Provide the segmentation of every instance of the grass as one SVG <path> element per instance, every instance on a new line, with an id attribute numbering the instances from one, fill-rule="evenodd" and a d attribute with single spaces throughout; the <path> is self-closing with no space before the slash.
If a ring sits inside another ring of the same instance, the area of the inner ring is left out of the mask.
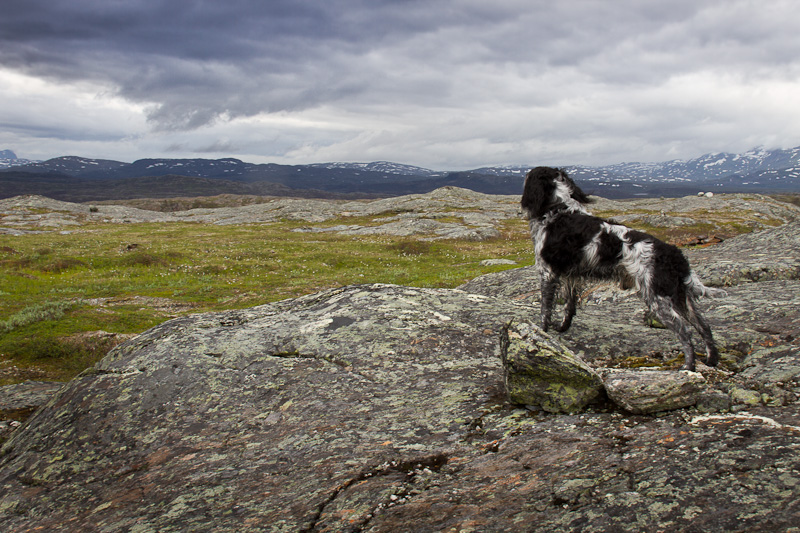
<path id="1" fill-rule="evenodd" d="M 518 220 L 502 223 L 502 237 L 485 242 L 437 241 L 379 236 L 344 236 L 333 233 L 308 233 L 291 231 L 309 224 L 287 221 L 264 225 L 221 226 L 196 223 L 88 225 L 66 235 L 58 232 L 0 237 L 0 385 L 31 379 L 67 380 L 99 360 L 119 339 L 85 334 L 99 330 L 119 334 L 135 334 L 180 314 L 247 307 L 349 284 L 379 282 L 424 287 L 454 287 L 474 277 L 508 267 L 480 266 L 481 259 L 510 258 L 524 265 L 534 262 L 525 222 Z M 365 223 L 371 221 L 344 219 L 336 223 Z"/>
<path id="2" fill-rule="evenodd" d="M 350 284 L 379 282 L 421 287 L 452 288 L 483 274 L 511 267 L 479 265 L 483 259 L 510 258 L 522 266 L 533 264 L 533 253 L 526 222 L 515 218 L 499 223 L 500 237 L 485 241 L 430 241 L 415 237 L 346 236 L 331 232 L 314 233 L 292 231 L 310 225 L 320 228 L 341 224 L 378 225 L 397 213 L 370 216 L 346 217 L 315 224 L 295 221 L 235 226 L 188 223 L 140 224 L 84 224 L 66 232 L 33 233 L 18 236 L 0 235 L 0 385 L 32 379 L 68 380 L 96 362 L 126 335 L 137 334 L 170 318 L 189 313 L 248 307 Z M 670 228 L 658 228 L 636 223 L 630 225 L 668 241 L 679 242 L 688 235 L 711 234 L 727 237 L 753 230 L 752 213 L 704 213 L 700 224 Z M 607 217 L 618 213 L 597 213 Z M 762 223 L 780 223 L 761 219 Z"/>

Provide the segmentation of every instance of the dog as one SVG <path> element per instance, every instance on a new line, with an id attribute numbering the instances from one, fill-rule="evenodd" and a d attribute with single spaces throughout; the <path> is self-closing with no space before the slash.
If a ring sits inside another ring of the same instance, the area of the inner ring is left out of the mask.
<path id="1" fill-rule="evenodd" d="M 678 248 L 643 232 L 593 216 L 584 207 L 591 200 L 562 169 L 538 167 L 527 172 L 521 204 L 523 214 L 529 221 L 536 262 L 541 280 L 541 325 L 546 332 L 552 324 L 559 333 L 568 330 L 574 317 L 582 284 L 587 280 L 617 280 L 623 289 L 634 288 L 653 314 L 679 337 L 685 357 L 683 369 L 695 371 L 695 355 L 691 334 L 692 326 L 698 331 L 706 347 L 707 365 L 717 366 L 719 356 L 709 325 L 698 310 L 697 298 L 703 296 L 726 296 L 725 290 L 706 288 L 692 270 L 686 258 Z M 563 284 L 565 307 L 562 323 L 555 325 L 550 321 L 556 292 Z"/>

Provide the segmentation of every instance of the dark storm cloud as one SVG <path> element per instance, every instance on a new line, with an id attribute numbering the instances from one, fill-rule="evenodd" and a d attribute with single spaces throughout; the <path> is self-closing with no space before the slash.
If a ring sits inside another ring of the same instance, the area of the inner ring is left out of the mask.
<path id="1" fill-rule="evenodd" d="M 209 122 L 223 113 L 233 116 L 269 111 L 299 109 L 363 91 L 368 80 L 358 76 L 348 82 L 348 72 L 358 72 L 358 58 L 374 44 L 400 34 L 405 38 L 430 28 L 435 22 L 424 2 L 251 1 L 201 2 L 148 1 L 24 0 L 5 5 L 0 30 L 2 63 L 36 75 L 62 79 L 90 79 L 115 84 L 123 97 L 156 104 L 151 117 L 163 127 L 195 127 Z"/>
<path id="2" fill-rule="evenodd" d="M 772 103 L 796 87 L 800 79 L 800 38 L 795 26 L 797 9 L 791 0 L 683 0 L 663 1 L 531 0 L 257 0 L 199 1 L 147 0 L 5 0 L 0 18 L 0 67 L 57 85 L 89 83 L 143 109 L 152 131 L 164 135 L 228 128 L 195 141 L 195 152 L 249 145 L 254 134 L 294 157 L 392 157 L 392 150 L 450 164 L 464 152 L 492 161 L 546 152 L 553 158 L 608 157 L 639 151 L 626 159 L 684 155 L 685 149 L 748 149 L 746 143 L 795 142 L 798 109 L 790 101 L 778 107 Z M 263 128 L 232 129 L 237 119 L 270 116 Z M 191 141 L 170 139 L 163 146 L 189 146 Z M 5 121 L 19 123 L 19 112 Z"/>

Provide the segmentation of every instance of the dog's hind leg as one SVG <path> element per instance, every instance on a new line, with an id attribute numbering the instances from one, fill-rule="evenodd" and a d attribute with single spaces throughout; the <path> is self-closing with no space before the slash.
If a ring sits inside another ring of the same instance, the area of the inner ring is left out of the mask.
<path id="1" fill-rule="evenodd" d="M 683 317 L 671 299 L 664 297 L 655 297 L 651 310 L 664 325 L 678 336 L 685 356 L 685 362 L 681 369 L 695 371 L 695 356 L 694 347 L 691 338 L 691 330 L 689 322 Z"/>
<path id="2" fill-rule="evenodd" d="M 697 309 L 696 304 L 691 297 L 687 297 L 687 303 L 688 317 L 691 323 L 702 337 L 706 348 L 707 360 L 706 364 L 712 367 L 717 366 L 719 360 L 719 356 L 711 330 L 707 322 Z"/>
<path id="3" fill-rule="evenodd" d="M 559 285 L 558 277 L 547 271 L 541 270 L 541 322 L 543 331 L 548 331 L 551 321 L 552 312 L 556 291 Z"/>
<path id="4" fill-rule="evenodd" d="M 578 296 L 580 292 L 581 286 L 577 280 L 573 279 L 569 279 L 564 285 L 564 296 L 566 300 L 563 320 L 560 326 L 555 329 L 559 332 L 564 332 L 569 329 L 576 312 Z"/>

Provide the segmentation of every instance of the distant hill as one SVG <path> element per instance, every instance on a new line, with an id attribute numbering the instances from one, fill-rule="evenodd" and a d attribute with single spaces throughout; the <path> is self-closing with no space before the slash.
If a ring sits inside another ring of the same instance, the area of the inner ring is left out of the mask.
<path id="1" fill-rule="evenodd" d="M 389 162 L 357 163 L 334 163 L 299 165 L 255 164 L 232 158 L 215 159 L 142 159 L 132 163 L 68 156 L 37 162 L 17 159 L 13 152 L 6 150 L 0 154 L 13 156 L 0 161 L 0 198 L 26 194 L 38 194 L 67 201 L 93 201 L 150 197 L 157 198 L 176 196 L 206 196 L 222 194 L 248 194 L 332 198 L 376 197 L 428 192 L 440 187 L 451 185 L 489 194 L 520 194 L 525 171 L 536 165 L 487 167 L 458 172 L 438 171 Z M 727 192 L 800 192 L 800 147 L 786 150 L 755 149 L 742 154 L 709 154 L 687 161 L 678 160 L 660 163 L 623 163 L 599 167 L 573 165 L 564 167 L 587 192 L 609 198 L 666 196 L 673 197 L 695 194 L 700 191 Z"/>
<path id="2" fill-rule="evenodd" d="M 31 163 L 35 163 L 36 161 L 18 158 L 14 152 L 10 150 L 0 150 L 0 169 L 2 169 L 14 166 L 25 165 Z"/>

